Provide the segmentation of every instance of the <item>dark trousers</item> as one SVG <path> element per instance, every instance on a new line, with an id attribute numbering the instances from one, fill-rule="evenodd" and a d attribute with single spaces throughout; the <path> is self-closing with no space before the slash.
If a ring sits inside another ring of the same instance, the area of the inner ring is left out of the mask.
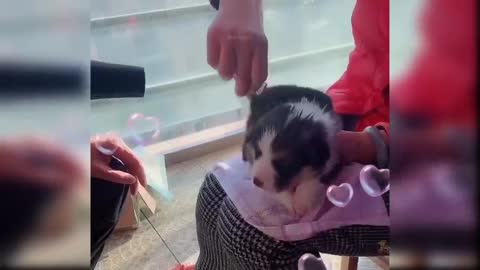
<path id="1" fill-rule="evenodd" d="M 3 217 L 0 217 L 0 268 L 3 269 L 4 265 L 8 264 L 12 257 L 19 248 L 23 242 L 30 234 L 32 229 L 32 225 L 38 221 L 43 211 L 54 198 L 58 192 L 52 188 L 47 187 L 22 180 L 14 179 L 0 179 L 0 213 Z"/>
<path id="2" fill-rule="evenodd" d="M 129 186 L 127 185 L 114 183 L 98 179 L 92 179 L 91 188 L 91 269 L 94 269 L 100 257 L 107 239 L 109 238 L 118 222 L 121 211 L 127 195 L 129 191 Z"/>
<path id="3" fill-rule="evenodd" d="M 96 178 L 92 178 L 91 183 L 91 269 L 94 269 L 101 255 L 105 245 L 106 240 L 109 238 L 119 220 L 120 214 L 129 191 L 129 186 L 127 185 L 115 183 Z M 114 169 L 126 171 L 126 169 L 123 164 L 119 160 L 114 158 L 110 166 Z"/>
<path id="4" fill-rule="evenodd" d="M 28 235 L 32 225 L 38 218 L 43 209 L 55 196 L 55 191 L 39 185 L 27 184 L 23 184 L 18 181 L 2 181 L 0 183 L 0 213 L 6 217 L 0 220 L 0 269 L 3 264 L 8 264 L 10 259 L 24 239 Z M 115 183 L 99 179 L 93 178 L 91 180 L 91 269 L 94 269 L 100 257 L 107 239 L 109 238 L 118 222 L 121 210 L 129 191 L 129 186 Z"/>

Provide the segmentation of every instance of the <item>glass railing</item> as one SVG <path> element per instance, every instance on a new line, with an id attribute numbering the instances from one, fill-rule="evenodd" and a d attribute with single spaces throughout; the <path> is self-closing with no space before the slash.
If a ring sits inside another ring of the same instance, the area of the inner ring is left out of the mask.
<path id="1" fill-rule="evenodd" d="M 128 116 L 137 112 L 156 117 L 160 120 L 162 135 L 159 140 L 165 140 L 246 118 L 244 107 L 245 103 L 234 95 L 233 82 L 221 81 L 206 62 L 206 35 L 208 27 L 215 15 L 215 11 L 207 5 L 200 5 L 195 1 L 182 1 L 191 3 L 191 8 L 177 8 L 164 1 L 149 12 L 146 8 L 136 15 L 127 14 L 139 11 L 134 8 L 117 11 L 101 15 L 121 14 L 115 17 L 91 19 L 92 57 L 109 62 L 144 66 L 146 74 L 147 92 L 143 99 L 104 100 L 92 102 L 92 132 L 121 131 L 125 129 Z M 345 69 L 349 53 L 353 47 L 350 19 L 355 0 L 325 1 L 270 0 L 264 2 L 264 22 L 266 34 L 269 40 L 269 84 L 294 84 L 319 88 L 327 86 L 339 78 Z M 157 11 L 167 5 L 170 9 Z"/>

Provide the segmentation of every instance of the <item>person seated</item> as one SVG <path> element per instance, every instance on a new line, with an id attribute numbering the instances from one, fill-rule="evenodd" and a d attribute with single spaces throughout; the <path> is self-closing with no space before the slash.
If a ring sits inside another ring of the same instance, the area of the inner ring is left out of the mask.
<path id="1" fill-rule="evenodd" d="M 324 226 L 318 230 L 308 230 L 299 223 L 285 231 L 286 226 L 261 226 L 250 219 L 246 214 L 248 210 L 236 194 L 235 189 L 225 184 L 247 173 L 247 169 L 242 167 L 238 157 L 226 162 L 230 170 L 216 168 L 207 175 L 198 195 L 196 210 L 197 233 L 200 250 L 199 258 L 195 266 L 178 265 L 176 269 L 297 269 L 299 258 L 306 253 L 318 254 L 320 252 L 339 255 L 360 256 L 388 255 L 389 231 L 388 222 L 369 225 L 364 221 L 360 223 L 346 217 L 336 226 Z M 389 83 L 388 18 L 389 8 L 388 1 L 370 1 L 358 0 L 354 10 L 352 20 L 355 49 L 351 54 L 349 64 L 345 73 L 327 92 L 332 100 L 334 109 L 341 117 L 346 130 L 340 132 L 336 135 L 340 154 L 345 162 L 357 162 L 363 164 L 380 164 L 387 167 L 388 161 L 385 155 L 379 156 L 374 142 L 364 129 L 377 126 L 384 144 L 388 146 L 389 123 L 388 98 Z M 235 92 L 240 96 L 253 96 L 266 79 L 268 70 L 267 51 L 268 43 L 263 31 L 262 0 L 235 1 L 229 0 L 215 1 L 209 1 L 219 12 L 209 29 L 207 39 L 207 61 L 225 79 L 235 78 Z M 389 194 L 385 193 L 384 201 L 374 203 L 385 211 L 383 218 L 388 221 Z M 331 208 L 333 212 L 339 209 Z M 321 217 L 317 221 L 321 223 Z"/>

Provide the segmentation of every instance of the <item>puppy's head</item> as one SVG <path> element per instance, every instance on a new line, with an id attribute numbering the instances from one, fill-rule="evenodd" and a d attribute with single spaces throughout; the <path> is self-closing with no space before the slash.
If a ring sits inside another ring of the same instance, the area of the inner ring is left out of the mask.
<path id="1" fill-rule="evenodd" d="M 299 102 L 280 105 L 274 108 L 259 119 L 248 132 L 244 146 L 244 159 L 250 163 L 252 180 L 257 187 L 276 193 L 286 191 L 294 192 L 297 186 L 306 181 L 319 181 L 336 167 L 338 159 L 334 147 L 334 136 L 340 128 L 338 118 L 334 112 L 326 110 L 314 102 L 304 99 Z"/>

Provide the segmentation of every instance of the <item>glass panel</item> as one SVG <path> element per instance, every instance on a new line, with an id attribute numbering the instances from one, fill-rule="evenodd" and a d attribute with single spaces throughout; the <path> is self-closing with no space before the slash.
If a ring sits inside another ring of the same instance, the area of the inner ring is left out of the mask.
<path id="1" fill-rule="evenodd" d="M 153 10 L 166 7 L 172 8 L 172 1 L 153 1 L 129 2 L 122 11 L 117 7 L 110 9 L 94 5 L 92 14 L 110 15 L 138 11 L 143 8 L 146 13 L 116 18 L 92 19 L 91 25 L 92 41 L 92 54 L 94 58 L 109 62 L 142 66 L 145 70 L 148 89 L 143 99 L 104 100 L 92 102 L 93 132 L 117 131 L 125 132 L 127 118 L 133 113 L 140 112 L 145 115 L 157 117 L 161 125 L 161 140 L 169 139 L 216 126 L 240 120 L 246 117 L 241 105 L 245 103 L 233 94 L 233 82 L 222 82 L 206 62 L 206 33 L 216 11 L 207 5 L 197 5 L 196 1 L 178 1 L 192 8 L 157 11 Z M 355 0 L 325 1 L 270 0 L 264 2 L 265 31 L 269 40 L 269 54 L 270 67 L 269 84 L 280 84 L 289 83 L 320 88 L 327 86 L 339 78 L 345 69 L 349 53 L 353 47 L 350 19 Z"/>

